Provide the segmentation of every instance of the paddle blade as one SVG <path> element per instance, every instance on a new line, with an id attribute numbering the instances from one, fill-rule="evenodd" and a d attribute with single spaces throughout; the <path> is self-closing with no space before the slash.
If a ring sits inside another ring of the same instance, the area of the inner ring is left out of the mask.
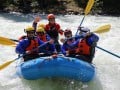
<path id="1" fill-rule="evenodd" d="M 110 31 L 111 25 L 109 24 L 102 26 L 97 29 L 94 31 L 92 32 L 96 33 L 100 33 L 98 34 L 104 33 Z"/>
<path id="2" fill-rule="evenodd" d="M 5 45 L 14 45 L 17 44 L 13 41 L 7 38 L 3 37 L 0 36 L 0 44 Z"/>
<path id="3" fill-rule="evenodd" d="M 14 45 L 10 45 L 8 46 L 14 47 L 18 46 L 16 45 L 18 44 Z"/>
<path id="4" fill-rule="evenodd" d="M 89 0 L 86 7 L 84 12 L 86 16 L 88 13 L 89 13 L 94 3 L 94 0 Z"/>
<path id="5" fill-rule="evenodd" d="M 0 70 L 4 69 L 6 67 L 11 64 L 11 63 L 15 61 L 16 60 L 12 60 L 10 61 L 9 61 L 1 65 L 0 66 Z"/>

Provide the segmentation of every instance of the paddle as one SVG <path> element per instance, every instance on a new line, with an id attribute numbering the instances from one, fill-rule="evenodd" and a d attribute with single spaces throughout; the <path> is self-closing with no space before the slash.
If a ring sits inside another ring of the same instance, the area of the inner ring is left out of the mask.
<path id="1" fill-rule="evenodd" d="M 107 32 L 110 30 L 111 26 L 110 24 L 106 25 L 100 27 L 93 32 L 95 33 L 99 33 L 99 34 Z M 102 48 L 98 46 L 96 46 L 97 48 L 102 50 L 110 54 L 119 58 L 120 58 L 120 56 L 109 51 Z"/>
<path id="2" fill-rule="evenodd" d="M 98 48 L 110 54 L 119 58 L 120 58 L 120 56 L 109 51 L 102 48 L 98 46 L 95 46 Z"/>
<path id="3" fill-rule="evenodd" d="M 89 0 L 85 9 L 84 13 L 84 17 L 83 17 L 81 22 L 79 26 L 81 26 L 83 22 L 85 17 L 90 11 L 94 3 L 94 0 Z M 79 30 L 78 28 L 77 31 L 75 35 L 77 35 L 77 34 Z"/>
<path id="4" fill-rule="evenodd" d="M 104 33 L 110 31 L 111 25 L 109 24 L 105 24 L 107 25 L 104 25 L 100 27 L 94 31 L 92 32 L 96 33 L 100 33 L 98 34 Z"/>
<path id="5" fill-rule="evenodd" d="M 17 44 L 13 41 L 7 38 L 3 37 L 0 36 L 0 44 L 3 45 L 15 45 Z"/>
<path id="6" fill-rule="evenodd" d="M 0 70 L 4 69 L 6 67 L 12 63 L 13 62 L 21 58 L 26 55 L 28 54 L 26 53 L 22 55 L 17 58 L 16 58 L 13 60 L 8 61 L 1 65 L 0 66 Z M 43 44 L 32 50 L 30 51 L 34 51 L 37 50 L 37 49 L 42 47 L 48 43 L 50 41 L 46 42 Z"/>
<path id="7" fill-rule="evenodd" d="M 101 26 L 97 28 L 97 29 L 92 32 L 94 33 L 98 33 L 99 34 L 104 33 L 110 31 L 111 25 L 110 24 L 106 24 L 106 25 Z M 81 37 L 83 35 L 76 35 L 78 36 L 71 37 L 67 39 L 62 40 L 64 39 L 59 40 L 63 43 L 67 40 L 78 37 Z"/>
<path id="8" fill-rule="evenodd" d="M 92 32 L 100 34 L 103 33 L 110 31 L 111 25 L 109 24 L 105 24 L 107 25 L 104 25 L 98 28 L 94 31 Z M 119 58 L 120 58 L 120 56 L 109 51 L 98 46 L 96 46 L 97 48 L 102 50 L 110 54 Z M 76 37 L 71 37 L 74 38 Z M 70 37 L 69 39 L 71 39 Z"/>
<path id="9" fill-rule="evenodd" d="M 19 40 L 13 39 L 9 39 L 15 42 L 19 42 Z"/>

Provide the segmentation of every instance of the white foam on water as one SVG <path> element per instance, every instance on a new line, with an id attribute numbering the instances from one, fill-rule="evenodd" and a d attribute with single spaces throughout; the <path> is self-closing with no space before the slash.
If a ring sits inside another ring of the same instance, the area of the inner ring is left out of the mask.
<path id="1" fill-rule="evenodd" d="M 16 77 L 14 77 L 16 69 L 15 69 L 17 60 L 16 62 L 14 62 L 4 69 L 0 71 L 0 90 L 120 90 L 120 84 L 119 86 L 120 80 L 120 59 L 106 52 L 99 49 L 96 49 L 96 54 L 94 59 L 93 62 L 95 64 L 96 68 L 96 75 L 94 79 L 91 82 L 87 83 L 81 84 L 81 82 L 61 80 L 51 79 L 47 79 L 35 80 L 31 81 L 22 79 L 15 76 Z M 99 27 L 106 24 L 111 24 L 112 27 L 110 31 L 106 33 L 102 34 L 98 34 L 100 38 L 98 45 L 99 46 L 111 52 L 115 53 L 120 56 L 120 30 L 120 17 L 99 16 L 94 16 L 88 15 L 85 18 L 85 19 L 82 24 L 82 26 L 86 26 L 88 27 L 93 31 Z M 1 36 L 13 39 L 17 39 L 22 35 L 26 33 L 24 33 L 24 29 L 27 25 L 31 25 L 33 20 L 33 15 L 29 14 L 30 15 L 14 14 L 10 14 L 0 13 L 0 36 Z M 71 28 L 73 32 L 73 34 L 75 34 L 77 30 L 77 28 L 80 24 L 81 20 L 82 20 L 83 16 L 70 15 L 60 16 L 61 15 L 57 16 L 56 22 L 60 23 L 61 26 L 64 31 L 67 28 Z M 1 64 L 7 61 L 15 59 L 17 56 L 15 53 L 15 47 L 5 46 L 0 45 L 0 62 Z M 40 16 L 44 19 L 41 20 L 41 23 L 47 23 L 46 16 Z"/>

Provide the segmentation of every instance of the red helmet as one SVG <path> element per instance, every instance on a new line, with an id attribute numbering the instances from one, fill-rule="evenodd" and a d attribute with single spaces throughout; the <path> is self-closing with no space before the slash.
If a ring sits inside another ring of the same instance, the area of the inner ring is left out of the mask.
<path id="1" fill-rule="evenodd" d="M 55 18 L 55 15 L 53 14 L 48 14 L 47 19 L 49 20 L 51 18 Z"/>
<path id="2" fill-rule="evenodd" d="M 67 34 L 72 34 L 72 33 L 71 29 L 65 29 L 64 34 L 65 37 Z"/>

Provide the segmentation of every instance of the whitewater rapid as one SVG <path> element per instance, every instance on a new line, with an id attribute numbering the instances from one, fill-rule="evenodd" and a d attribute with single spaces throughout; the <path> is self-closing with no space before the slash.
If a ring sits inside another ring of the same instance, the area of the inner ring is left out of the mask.
<path id="1" fill-rule="evenodd" d="M 120 84 L 119 86 L 120 80 L 120 58 L 118 58 L 104 51 L 97 49 L 96 50 L 96 54 L 94 59 L 93 62 L 96 68 L 96 75 L 94 79 L 91 82 L 87 83 L 83 83 L 76 81 L 65 80 L 59 79 L 47 79 L 35 80 L 31 81 L 22 79 L 20 78 L 15 74 L 17 61 L 15 62 L 14 62 L 4 69 L 0 71 L 0 90 L 120 90 Z M 95 16 L 87 15 L 82 25 L 88 27 L 93 31 L 99 27 L 106 24 L 111 24 L 111 28 L 109 32 L 101 34 L 98 34 L 100 38 L 98 45 L 99 46 L 103 48 L 120 56 L 120 17 L 104 16 Z M 23 29 L 27 26 L 32 24 L 33 20 L 34 14 L 22 15 L 24 14 L 14 13 L 0 13 L 0 36 L 5 37 L 12 39 L 18 39 L 20 36 L 25 34 Z M 77 28 L 79 25 L 83 17 L 82 15 L 57 15 L 56 20 L 61 26 L 62 29 L 71 28 L 74 34 L 76 33 Z M 0 45 L 0 64 L 1 64 L 7 61 L 15 59 L 17 55 L 15 52 L 15 47 L 6 46 Z M 42 18 L 40 23 L 44 23 L 45 24 L 48 22 L 46 18 L 46 15 L 40 15 Z"/>

